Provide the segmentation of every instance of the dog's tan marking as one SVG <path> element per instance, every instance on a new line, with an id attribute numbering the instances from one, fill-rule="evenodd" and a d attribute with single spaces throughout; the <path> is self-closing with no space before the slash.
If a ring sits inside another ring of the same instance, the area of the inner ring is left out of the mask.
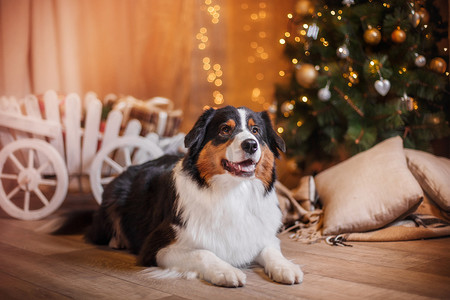
<path id="1" fill-rule="evenodd" d="M 253 118 L 250 118 L 248 121 L 248 128 L 250 128 L 250 129 L 254 126 L 256 126 L 256 123 Z"/>
<path id="2" fill-rule="evenodd" d="M 232 141 L 231 140 L 226 143 L 214 146 L 211 141 L 207 143 L 201 151 L 197 163 L 197 167 L 200 173 L 200 177 L 204 179 L 208 183 L 214 175 L 222 174 L 226 173 L 222 166 L 221 162 L 226 156 L 226 148 L 230 145 Z"/>
<path id="3" fill-rule="evenodd" d="M 271 182 L 272 182 L 274 163 L 275 160 L 274 155 L 267 146 L 262 146 L 262 149 L 261 158 L 259 162 L 256 167 L 255 176 L 262 181 L 265 187 L 267 188 L 269 187 Z"/>

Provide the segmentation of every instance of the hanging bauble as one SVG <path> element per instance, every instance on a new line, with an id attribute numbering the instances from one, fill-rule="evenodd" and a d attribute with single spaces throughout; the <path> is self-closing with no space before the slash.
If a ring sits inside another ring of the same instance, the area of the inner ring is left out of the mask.
<path id="1" fill-rule="evenodd" d="M 447 65 L 447 64 L 444 59 L 443 59 L 439 57 L 435 57 L 437 58 L 433 58 L 430 63 L 430 69 L 438 73 L 443 73 L 446 71 Z"/>
<path id="2" fill-rule="evenodd" d="M 418 11 L 417 13 L 419 14 L 421 20 L 421 24 L 423 25 L 428 24 L 430 16 L 429 15 L 428 11 L 423 7 L 421 7 Z"/>
<path id="3" fill-rule="evenodd" d="M 420 17 L 419 13 L 418 13 L 413 10 L 411 11 L 410 20 L 411 22 L 413 27 L 415 28 L 419 25 L 420 21 Z"/>
<path id="4" fill-rule="evenodd" d="M 331 97 L 331 93 L 329 89 L 330 81 L 328 81 L 326 86 L 318 91 L 318 96 L 319 100 L 320 100 L 324 102 L 328 101 Z"/>
<path id="5" fill-rule="evenodd" d="M 374 85 L 375 90 L 381 95 L 384 96 L 386 96 L 390 89 L 391 85 L 389 80 L 383 78 L 383 77 L 379 77 L 381 78 L 375 82 Z"/>
<path id="6" fill-rule="evenodd" d="M 318 75 L 318 73 L 314 66 L 311 64 L 306 63 L 306 64 L 297 65 L 296 69 L 295 76 L 297 83 L 303 87 L 308 88 L 312 87 L 315 83 Z"/>
<path id="7" fill-rule="evenodd" d="M 313 38 L 315 40 L 316 40 L 319 32 L 319 28 L 315 22 L 308 27 L 307 36 Z"/>
<path id="8" fill-rule="evenodd" d="M 404 105 L 407 111 L 413 111 L 414 109 L 414 100 L 413 98 L 408 96 L 405 92 L 401 98 L 402 102 Z"/>
<path id="9" fill-rule="evenodd" d="M 337 56 L 342 59 L 346 59 L 349 55 L 349 51 L 348 47 L 344 44 L 343 45 L 337 48 L 336 53 Z"/>
<path id="10" fill-rule="evenodd" d="M 391 37 L 392 41 L 394 41 L 396 43 L 403 43 L 406 39 L 406 35 L 405 31 L 404 31 L 399 27 L 398 27 L 392 32 Z"/>
<path id="11" fill-rule="evenodd" d="M 422 67 L 426 65 L 426 58 L 422 55 L 417 54 L 419 53 L 415 53 L 416 58 L 415 59 L 415 65 L 418 67 Z"/>
<path id="12" fill-rule="evenodd" d="M 354 4 L 354 0 L 343 0 L 342 3 L 342 5 L 347 5 L 345 6 L 349 7 Z"/>
<path id="13" fill-rule="evenodd" d="M 369 28 L 364 32 L 364 36 L 363 37 L 365 42 L 371 45 L 377 45 L 381 40 L 381 34 L 379 30 L 375 28 L 373 28 L 369 26 Z"/>
<path id="14" fill-rule="evenodd" d="M 295 5 L 295 11 L 298 15 L 302 16 L 309 15 L 313 14 L 314 10 L 314 6 L 312 4 L 310 0 L 299 0 Z"/>

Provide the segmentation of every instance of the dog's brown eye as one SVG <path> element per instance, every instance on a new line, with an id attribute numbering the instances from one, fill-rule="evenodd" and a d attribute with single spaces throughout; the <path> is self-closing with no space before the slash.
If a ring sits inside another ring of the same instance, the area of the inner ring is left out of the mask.
<path id="1" fill-rule="evenodd" d="M 251 132 L 254 134 L 258 134 L 260 131 L 259 127 L 255 126 L 254 125 L 251 129 Z"/>
<path id="2" fill-rule="evenodd" d="M 232 133 L 232 129 L 231 126 L 227 125 L 223 125 L 220 129 L 220 134 L 227 136 L 231 134 Z"/>

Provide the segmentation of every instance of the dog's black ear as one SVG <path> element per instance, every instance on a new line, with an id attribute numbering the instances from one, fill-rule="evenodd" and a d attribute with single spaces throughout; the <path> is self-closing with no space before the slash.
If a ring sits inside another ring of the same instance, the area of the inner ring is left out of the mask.
<path id="1" fill-rule="evenodd" d="M 215 113 L 215 109 L 211 108 L 207 110 L 203 112 L 203 113 L 197 121 L 194 126 L 190 131 L 185 137 L 184 143 L 186 148 L 191 148 L 195 150 L 198 146 L 200 146 L 203 141 L 206 131 L 207 126 L 211 120 Z"/>
<path id="2" fill-rule="evenodd" d="M 272 123 L 268 114 L 266 111 L 264 111 L 260 113 L 265 125 L 268 140 L 268 144 L 270 149 L 275 155 L 277 157 L 279 157 L 279 154 L 278 149 L 285 153 L 286 149 L 286 146 L 284 140 L 277 134 L 273 128 Z"/>

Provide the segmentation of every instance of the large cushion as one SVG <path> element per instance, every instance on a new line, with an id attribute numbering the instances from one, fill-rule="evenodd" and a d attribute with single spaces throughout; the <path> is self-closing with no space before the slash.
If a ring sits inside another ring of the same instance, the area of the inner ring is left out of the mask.
<path id="1" fill-rule="evenodd" d="M 409 168 L 423 189 L 438 206 L 445 211 L 450 212 L 450 159 L 436 156 L 426 152 L 409 149 L 404 149 L 405 152 Z"/>
<path id="2" fill-rule="evenodd" d="M 327 235 L 354 232 L 362 232 L 380 228 L 413 210 L 419 205 L 423 195 L 422 189 L 409 170 L 403 149 L 403 143 L 401 137 L 395 137 L 386 140 L 366 151 L 360 153 L 320 173 L 315 177 L 316 187 L 324 209 L 324 221 L 323 234 Z"/>

